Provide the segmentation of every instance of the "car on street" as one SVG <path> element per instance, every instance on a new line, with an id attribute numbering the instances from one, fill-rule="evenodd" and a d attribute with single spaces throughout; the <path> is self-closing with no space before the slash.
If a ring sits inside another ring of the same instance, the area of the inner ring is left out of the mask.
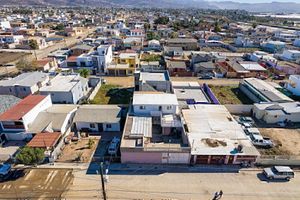
<path id="1" fill-rule="evenodd" d="M 269 179 L 282 179 L 291 180 L 289 179 L 294 178 L 295 174 L 293 170 L 290 167 L 286 166 L 275 166 L 268 168 L 264 168 L 263 172 L 265 176 Z"/>
<path id="2" fill-rule="evenodd" d="M 108 154 L 112 155 L 116 155 L 118 151 L 120 140 L 119 138 L 115 137 L 111 140 L 109 147 L 108 148 Z"/>
<path id="3" fill-rule="evenodd" d="M 0 164 L 0 181 L 4 181 L 10 176 L 11 172 L 11 165 L 9 164 Z"/>

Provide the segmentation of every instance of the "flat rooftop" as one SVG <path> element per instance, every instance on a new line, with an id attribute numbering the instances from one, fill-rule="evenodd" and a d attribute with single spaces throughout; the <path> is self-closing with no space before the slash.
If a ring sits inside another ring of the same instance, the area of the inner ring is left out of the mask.
<path id="1" fill-rule="evenodd" d="M 254 78 L 247 78 L 242 80 L 242 84 L 246 84 L 251 87 L 258 93 L 259 93 L 263 96 L 269 101 L 274 102 L 292 102 L 293 100 L 279 91 L 275 88 L 274 84 L 270 83 L 267 82 L 260 79 Z"/>
<path id="2" fill-rule="evenodd" d="M 6 80 L 4 80 L 0 81 L 0 86 L 14 86 L 18 85 L 23 86 L 32 86 L 40 82 L 46 81 L 48 78 L 48 74 L 41 72 L 30 72 L 26 73 L 23 73 L 16 77 Z"/>
<path id="3" fill-rule="evenodd" d="M 60 74 L 51 79 L 49 84 L 40 88 L 40 91 L 43 92 L 43 91 L 48 92 L 64 92 L 69 91 L 80 81 L 79 76 L 80 75 L 74 74 L 64 75 Z"/>
<path id="4" fill-rule="evenodd" d="M 175 94 L 166 93 L 154 92 L 148 93 L 150 92 L 134 92 L 133 99 L 133 105 L 178 105 L 178 103 L 177 98 Z"/>
<path id="5" fill-rule="evenodd" d="M 191 154 L 195 155 L 259 155 L 259 153 L 255 147 L 252 144 L 245 134 L 241 126 L 234 119 L 224 105 L 216 105 L 198 104 L 196 105 L 189 106 L 189 109 L 183 109 L 182 111 L 183 117 L 187 127 L 187 135 L 189 142 L 192 146 Z M 235 150 L 239 145 L 243 145 L 243 152 L 236 152 Z"/>
<path id="6" fill-rule="evenodd" d="M 169 81 L 169 78 L 165 72 L 140 72 L 140 81 Z"/>

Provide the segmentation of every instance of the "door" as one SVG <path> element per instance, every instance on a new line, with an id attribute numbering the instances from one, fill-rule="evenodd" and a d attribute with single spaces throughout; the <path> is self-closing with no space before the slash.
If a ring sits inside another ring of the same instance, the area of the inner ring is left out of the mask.
<path id="1" fill-rule="evenodd" d="M 103 124 L 102 123 L 98 123 L 98 130 L 99 132 L 103 132 Z"/>

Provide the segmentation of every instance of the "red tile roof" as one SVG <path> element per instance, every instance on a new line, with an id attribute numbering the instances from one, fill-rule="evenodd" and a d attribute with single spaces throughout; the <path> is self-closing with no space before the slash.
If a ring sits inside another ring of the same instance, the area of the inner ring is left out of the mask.
<path id="1" fill-rule="evenodd" d="M 61 135 L 62 134 L 58 132 L 55 132 L 51 133 L 40 133 L 36 134 L 33 138 L 33 139 L 26 145 L 30 147 L 45 148 L 54 147 L 55 145 L 58 141 Z"/>
<path id="2" fill-rule="evenodd" d="M 76 62 L 77 58 L 77 56 L 70 56 L 67 60 L 67 62 Z"/>
<path id="3" fill-rule="evenodd" d="M 25 98 L 17 104 L 5 112 L 0 115 L 0 121 L 19 120 L 25 115 L 39 103 L 44 99 L 47 97 L 43 95 L 30 95 Z"/>

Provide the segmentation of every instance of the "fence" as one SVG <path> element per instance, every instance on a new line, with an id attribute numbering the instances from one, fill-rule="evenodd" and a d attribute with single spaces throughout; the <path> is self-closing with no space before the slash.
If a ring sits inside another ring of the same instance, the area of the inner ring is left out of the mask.
<path id="1" fill-rule="evenodd" d="M 253 107 L 253 105 L 249 105 L 237 104 L 226 104 L 225 106 L 231 114 L 242 115 L 251 115 L 251 111 Z"/>
<path id="2" fill-rule="evenodd" d="M 257 160 L 256 164 L 260 166 L 272 166 L 276 165 L 293 166 L 300 166 L 300 156 L 296 156 L 280 155 L 276 155 L 274 156 L 262 156 L 259 158 Z"/>

